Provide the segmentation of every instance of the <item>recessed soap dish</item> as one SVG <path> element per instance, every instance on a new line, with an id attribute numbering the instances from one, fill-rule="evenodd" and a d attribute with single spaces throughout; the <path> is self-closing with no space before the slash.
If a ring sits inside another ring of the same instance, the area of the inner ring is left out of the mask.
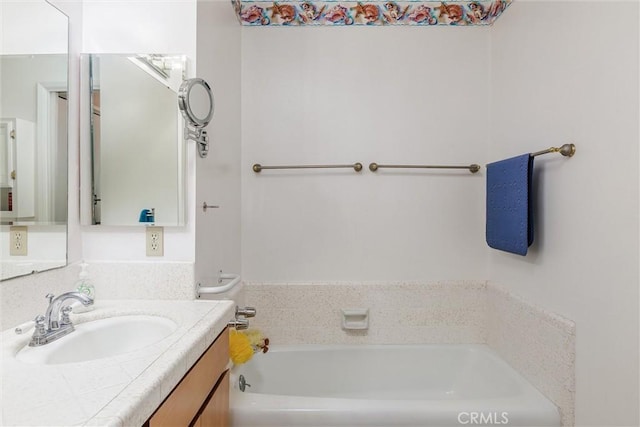
<path id="1" fill-rule="evenodd" d="M 342 330 L 367 330 L 369 327 L 369 308 L 353 308 L 351 309 L 341 309 L 342 315 Z"/>

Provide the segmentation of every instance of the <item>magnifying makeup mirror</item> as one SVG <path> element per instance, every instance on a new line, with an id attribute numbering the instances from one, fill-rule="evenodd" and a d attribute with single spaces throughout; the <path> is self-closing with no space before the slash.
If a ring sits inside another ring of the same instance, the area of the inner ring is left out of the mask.
<path id="1" fill-rule="evenodd" d="M 197 143 L 198 152 L 201 158 L 205 158 L 208 154 L 209 142 L 207 133 L 204 129 L 211 121 L 214 111 L 214 99 L 212 91 L 208 83 L 204 80 L 200 78 L 192 78 L 184 81 L 181 85 L 178 92 L 178 102 L 179 108 L 186 120 L 184 132 L 184 138 L 193 140 Z"/>

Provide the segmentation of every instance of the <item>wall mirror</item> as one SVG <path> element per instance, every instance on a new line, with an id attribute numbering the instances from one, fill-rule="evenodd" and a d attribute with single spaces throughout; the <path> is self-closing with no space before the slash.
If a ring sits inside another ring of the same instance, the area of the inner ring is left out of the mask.
<path id="1" fill-rule="evenodd" d="M 90 145 L 88 155 L 82 157 L 82 178 L 88 182 L 84 183 L 81 196 L 81 221 L 83 225 L 98 225 L 127 226 L 148 223 L 165 226 L 179 226 L 185 224 L 185 142 L 182 136 L 182 119 L 178 108 L 177 93 L 185 75 L 186 59 L 185 55 L 144 54 L 88 54 L 81 57 L 83 85 L 87 101 L 86 108 L 81 105 L 83 121 L 88 122 L 88 136 L 83 139 L 83 146 Z"/>
<path id="2" fill-rule="evenodd" d="M 1 280 L 67 265 L 67 147 L 68 111 L 67 95 L 68 85 L 68 17 L 45 1 L 13 1 L 1 0 L 0 6 L 0 276 Z M 19 226 L 21 242 L 18 251 L 12 246 L 11 231 L 16 231 Z"/>

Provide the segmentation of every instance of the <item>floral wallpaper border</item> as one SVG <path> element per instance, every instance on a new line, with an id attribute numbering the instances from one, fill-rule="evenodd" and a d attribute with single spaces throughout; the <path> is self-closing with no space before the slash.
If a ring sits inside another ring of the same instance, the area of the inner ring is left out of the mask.
<path id="1" fill-rule="evenodd" d="M 396 1 L 392 0 L 354 1 L 327 0 L 323 1 L 307 0 L 284 1 L 242 0 L 231 0 L 241 24 L 249 26 L 333 26 L 366 25 L 370 26 L 393 25 L 429 26 L 435 25 L 468 26 L 490 25 L 504 12 L 513 0 L 486 0 L 470 1 L 466 0 L 436 1 Z"/>

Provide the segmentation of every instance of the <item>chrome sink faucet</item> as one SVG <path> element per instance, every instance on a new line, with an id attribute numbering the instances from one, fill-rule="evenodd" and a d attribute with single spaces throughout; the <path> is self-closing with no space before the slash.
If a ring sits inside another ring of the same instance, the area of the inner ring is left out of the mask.
<path id="1" fill-rule="evenodd" d="M 62 304 L 71 299 L 79 301 L 86 306 L 94 304 L 94 299 L 81 292 L 68 292 L 55 297 L 52 293 L 46 296 L 49 300 L 49 305 L 44 316 L 37 316 L 35 320 L 35 330 L 29 346 L 40 346 L 54 341 L 74 331 L 75 329 L 69 317 L 72 307 Z"/>

